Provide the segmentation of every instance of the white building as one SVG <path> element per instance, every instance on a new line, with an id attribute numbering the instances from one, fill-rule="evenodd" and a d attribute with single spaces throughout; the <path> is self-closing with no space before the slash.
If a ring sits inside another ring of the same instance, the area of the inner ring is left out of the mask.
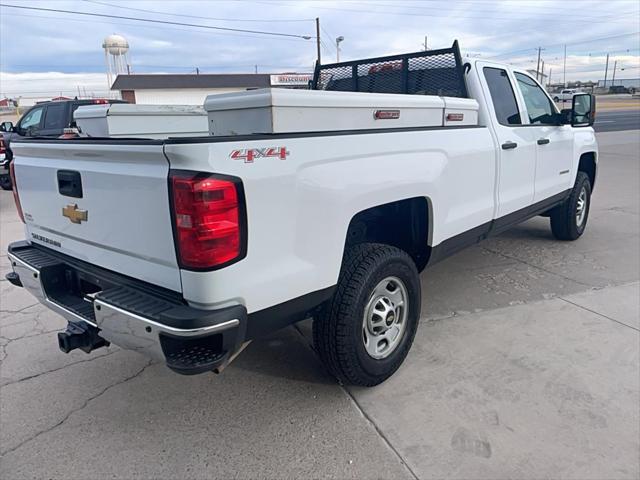
<path id="1" fill-rule="evenodd" d="M 131 103 L 146 104 L 185 104 L 202 105 L 209 94 L 235 92 L 249 89 L 275 87 L 290 88 L 306 88 L 313 75 L 292 73 L 294 74 L 144 74 L 118 75 L 111 88 L 120 92 L 121 98 Z"/>

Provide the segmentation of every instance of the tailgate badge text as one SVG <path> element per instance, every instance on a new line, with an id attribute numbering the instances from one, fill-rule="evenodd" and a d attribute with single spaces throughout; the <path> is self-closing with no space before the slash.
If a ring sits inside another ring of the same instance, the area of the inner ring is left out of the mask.
<path id="1" fill-rule="evenodd" d="M 285 160 L 290 153 L 286 147 L 270 147 L 266 148 L 241 149 L 232 151 L 229 158 L 236 160 L 244 160 L 244 163 L 253 163 L 255 159 L 262 158 L 278 158 L 281 160 Z"/>

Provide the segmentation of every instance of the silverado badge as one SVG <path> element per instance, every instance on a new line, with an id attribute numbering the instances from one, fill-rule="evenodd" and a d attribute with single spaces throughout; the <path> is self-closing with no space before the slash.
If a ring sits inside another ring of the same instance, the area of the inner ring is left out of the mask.
<path id="1" fill-rule="evenodd" d="M 79 224 L 83 221 L 88 221 L 88 211 L 79 209 L 78 208 L 77 204 L 70 204 L 62 209 L 62 216 L 69 218 L 72 223 Z"/>

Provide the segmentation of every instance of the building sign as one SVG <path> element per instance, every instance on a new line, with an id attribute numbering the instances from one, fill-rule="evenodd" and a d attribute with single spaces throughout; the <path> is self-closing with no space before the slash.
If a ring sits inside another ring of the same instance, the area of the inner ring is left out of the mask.
<path id="1" fill-rule="evenodd" d="M 310 74 L 277 74 L 270 76 L 270 82 L 272 86 L 307 86 L 314 76 Z"/>

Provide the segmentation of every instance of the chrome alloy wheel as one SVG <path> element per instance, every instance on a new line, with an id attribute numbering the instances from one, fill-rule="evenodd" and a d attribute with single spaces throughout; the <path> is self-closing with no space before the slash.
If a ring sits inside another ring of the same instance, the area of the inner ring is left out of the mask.
<path id="1" fill-rule="evenodd" d="M 585 219 L 588 205 L 588 200 L 586 188 L 585 189 L 584 185 L 580 191 L 577 201 L 576 208 L 576 226 L 581 227 Z"/>
<path id="2" fill-rule="evenodd" d="M 373 359 L 383 359 L 389 356 L 398 346 L 406 329 L 408 314 L 408 297 L 407 290 L 403 282 L 398 277 L 386 277 L 374 289 L 365 308 L 362 329 L 362 336 L 364 345 L 367 352 Z"/>

